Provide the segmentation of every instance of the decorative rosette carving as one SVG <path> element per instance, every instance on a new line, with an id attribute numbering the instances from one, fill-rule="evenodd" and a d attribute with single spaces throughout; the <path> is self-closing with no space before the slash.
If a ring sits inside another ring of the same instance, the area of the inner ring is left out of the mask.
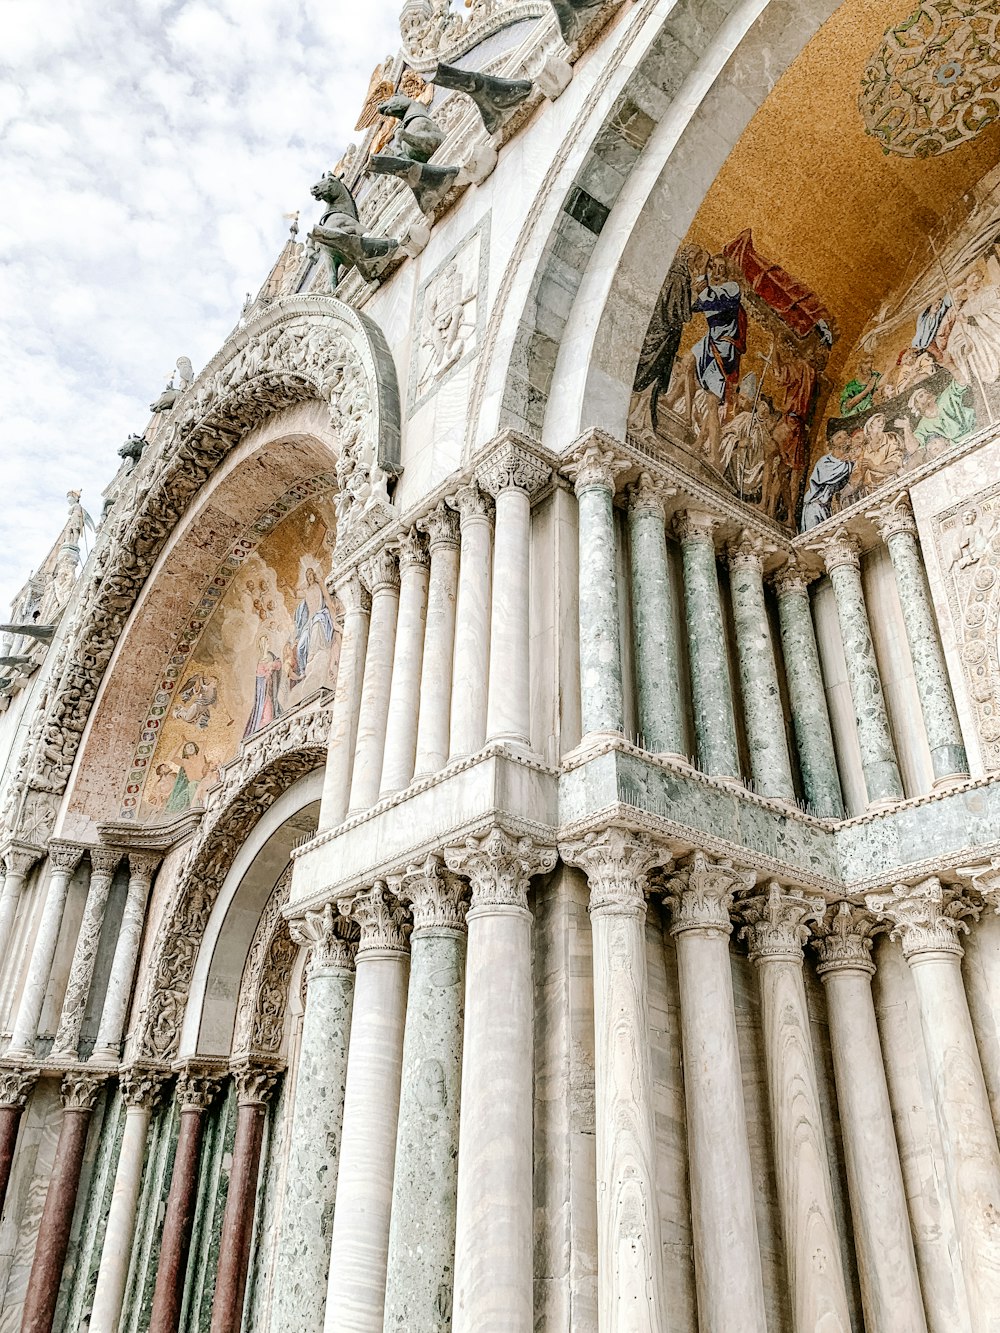
<path id="1" fill-rule="evenodd" d="M 550 872 L 557 862 L 556 848 L 538 846 L 530 837 L 515 838 L 497 825 L 484 835 L 467 838 L 463 846 L 446 848 L 444 854 L 446 864 L 449 869 L 468 878 L 472 886 L 472 909 L 485 906 L 527 908 L 527 890 L 532 876 Z"/>

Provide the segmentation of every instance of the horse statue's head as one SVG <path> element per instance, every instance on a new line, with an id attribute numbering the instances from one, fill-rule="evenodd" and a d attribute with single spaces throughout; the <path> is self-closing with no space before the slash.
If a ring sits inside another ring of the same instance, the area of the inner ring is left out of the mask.
<path id="1" fill-rule="evenodd" d="M 410 108 L 416 105 L 426 114 L 426 110 L 411 98 L 401 93 L 397 93 L 379 105 L 378 110 L 379 114 L 386 117 L 403 120 Z"/>
<path id="2" fill-rule="evenodd" d="M 330 170 L 323 178 L 312 186 L 310 193 L 316 199 L 327 204 L 330 211 L 347 214 L 355 219 L 358 219 L 358 210 L 350 190 L 343 181 Z"/>

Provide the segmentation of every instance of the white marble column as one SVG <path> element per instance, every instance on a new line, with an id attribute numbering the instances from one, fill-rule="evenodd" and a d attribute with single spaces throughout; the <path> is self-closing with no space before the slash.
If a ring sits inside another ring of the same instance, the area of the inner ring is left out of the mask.
<path id="1" fill-rule="evenodd" d="M 91 986 L 105 913 L 115 870 L 122 857 L 121 849 L 99 846 L 90 848 L 91 870 L 86 902 L 72 962 L 52 1054 L 61 1058 L 75 1058 Z"/>
<path id="2" fill-rule="evenodd" d="M 356 975 L 345 1090 L 341 1148 L 331 1246 L 324 1333 L 382 1333 L 408 973 L 407 929 L 404 909 L 383 881 L 356 895 L 351 912 L 361 931 L 356 957 Z"/>
<path id="3" fill-rule="evenodd" d="M 380 799 L 406 788 L 412 780 L 415 762 L 428 600 L 429 556 L 423 535 L 413 528 L 399 539 L 398 550 L 400 577 L 399 606 L 386 726 L 385 745 L 379 794 Z"/>
<path id="4" fill-rule="evenodd" d="M 459 567 L 459 546 L 458 521 L 454 512 L 442 503 L 418 525 L 429 537 L 430 571 L 423 666 L 420 684 L 419 717 L 416 747 L 415 776 L 419 778 L 436 772 L 448 762 Z"/>
<path id="5" fill-rule="evenodd" d="M 400 581 L 397 555 L 393 550 L 383 549 L 363 567 L 362 578 L 371 593 L 371 616 L 358 718 L 348 813 L 353 814 L 367 809 L 377 801 L 381 777 L 391 685 L 399 603 Z"/>
<path id="6" fill-rule="evenodd" d="M 871 988 L 875 968 L 871 960 L 872 935 L 877 923 L 866 910 L 842 901 L 812 928 L 820 976 L 826 989 L 830 1040 L 845 1156 L 866 1333 L 927 1333 L 906 1199 Z"/>
<path id="7" fill-rule="evenodd" d="M 370 596 L 355 569 L 335 582 L 333 591 L 344 611 L 343 631 L 332 713 L 319 824 L 320 832 L 335 827 L 343 821 L 348 810 L 365 660 L 369 634 Z"/>
<path id="8" fill-rule="evenodd" d="M 962 1267 L 974 1333 L 996 1333 L 1000 1316 L 1000 1153 L 961 971 L 962 950 L 957 937 L 967 926 L 961 917 L 979 912 L 933 876 L 914 886 L 896 884 L 890 891 L 865 895 L 869 910 L 893 924 L 892 936 L 899 938 L 912 975 L 943 1147 L 948 1185 L 960 1243 Z"/>
<path id="9" fill-rule="evenodd" d="M 33 1054 L 38 1025 L 48 985 L 63 918 L 69 883 L 85 849 L 79 845 L 53 840 L 48 845 L 48 875 L 42 908 L 26 976 L 14 1022 L 7 1055 L 29 1057 Z"/>
<path id="10" fill-rule="evenodd" d="M 823 898 L 809 899 L 772 883 L 764 895 L 741 901 L 740 910 L 745 923 L 740 933 L 748 941 L 751 960 L 757 968 L 760 988 L 769 1103 L 772 1122 L 778 1190 L 795 1333 L 851 1333 L 850 1314 L 834 1208 L 833 1191 L 817 1083 L 803 975 L 803 946 L 809 934 L 806 922 L 821 915 L 825 907 Z"/>
<path id="11" fill-rule="evenodd" d="M 532 1159 L 533 1137 L 533 987 L 531 917 L 526 898 L 531 876 L 553 870 L 557 853 L 494 827 L 489 833 L 444 851 L 447 866 L 471 880 L 472 908 L 468 915 L 467 980 L 460 1125 L 453 1333 L 533 1333 L 533 1218 Z"/>
<path id="12" fill-rule="evenodd" d="M 688 865 L 668 879 L 666 901 L 670 909 L 677 956 L 697 1302 L 700 1333 L 767 1333 L 764 1294 L 729 947 L 733 893 L 753 887 L 754 875 L 696 852 Z"/>
<path id="13" fill-rule="evenodd" d="M 164 1072 L 136 1067 L 122 1071 L 119 1082 L 119 1089 L 126 1109 L 125 1122 L 115 1175 L 89 1324 L 90 1333 L 118 1333 L 123 1301 L 134 1238 L 134 1231 L 151 1115 L 167 1077 Z"/>
<path id="14" fill-rule="evenodd" d="M 655 1174 L 656 1151 L 650 1055 L 645 944 L 646 892 L 648 870 L 671 860 L 668 850 L 639 835 L 614 828 L 559 847 L 563 862 L 581 867 L 588 876 L 593 943 L 598 1244 L 598 1324 L 603 1333 L 660 1332 L 668 1327 L 662 1264 L 662 1246 Z"/>
<path id="15" fill-rule="evenodd" d="M 496 519 L 490 623 L 490 656 L 486 727 L 486 740 L 504 741 L 521 748 L 530 749 L 530 670 L 529 595 L 532 498 L 549 480 L 550 468 L 525 447 L 506 441 L 477 468 L 477 482 L 496 499 Z"/>
<path id="16" fill-rule="evenodd" d="M 0 967 L 5 961 L 18 906 L 26 878 L 33 865 L 44 855 L 43 849 L 12 839 L 5 843 L 0 857 L 4 865 L 4 880 L 0 896 Z"/>
<path id="17" fill-rule="evenodd" d="M 460 556 L 451 705 L 449 760 L 477 753 L 485 744 L 490 654 L 490 631 L 489 608 L 491 603 L 493 507 L 492 499 L 474 481 L 457 492 L 454 501 L 460 515 Z"/>
<path id="18" fill-rule="evenodd" d="M 134 979 L 151 879 L 160 860 L 160 854 L 130 850 L 127 854 L 130 874 L 125 905 L 117 939 L 92 1059 L 99 1062 L 116 1062 L 119 1056 Z"/>

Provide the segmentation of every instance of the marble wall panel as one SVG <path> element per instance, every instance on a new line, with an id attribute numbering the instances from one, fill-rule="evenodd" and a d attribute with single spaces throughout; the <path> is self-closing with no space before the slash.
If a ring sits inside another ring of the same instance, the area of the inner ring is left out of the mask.
<path id="1" fill-rule="evenodd" d="M 965 986 L 995 1127 L 1000 1138 L 1000 918 L 988 909 L 963 941 L 965 956 L 962 967 Z"/>
<path id="2" fill-rule="evenodd" d="M 0 1333 L 18 1333 L 37 1234 L 54 1159 L 62 1113 L 57 1080 L 45 1079 L 39 1083 L 21 1118 L 16 1152 L 0 1229 Z"/>

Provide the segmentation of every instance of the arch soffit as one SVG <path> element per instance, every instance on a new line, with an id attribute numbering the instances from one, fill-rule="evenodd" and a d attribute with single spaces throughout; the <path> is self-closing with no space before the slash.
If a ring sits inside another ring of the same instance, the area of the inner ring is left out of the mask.
<path id="1" fill-rule="evenodd" d="M 22 831 L 30 819 L 33 839 L 41 842 L 51 831 L 103 679 L 139 595 L 173 533 L 206 482 L 247 433 L 290 405 L 318 399 L 328 405 L 330 426 L 338 438 L 341 455 L 370 470 L 399 471 L 400 423 L 398 384 L 391 353 L 376 323 L 328 294 L 280 297 L 235 333 L 179 399 L 156 439 L 123 487 L 78 589 L 68 629 L 58 650 L 49 684 L 17 766 L 20 775 L 9 788 L 1 818 L 10 832 Z"/>

